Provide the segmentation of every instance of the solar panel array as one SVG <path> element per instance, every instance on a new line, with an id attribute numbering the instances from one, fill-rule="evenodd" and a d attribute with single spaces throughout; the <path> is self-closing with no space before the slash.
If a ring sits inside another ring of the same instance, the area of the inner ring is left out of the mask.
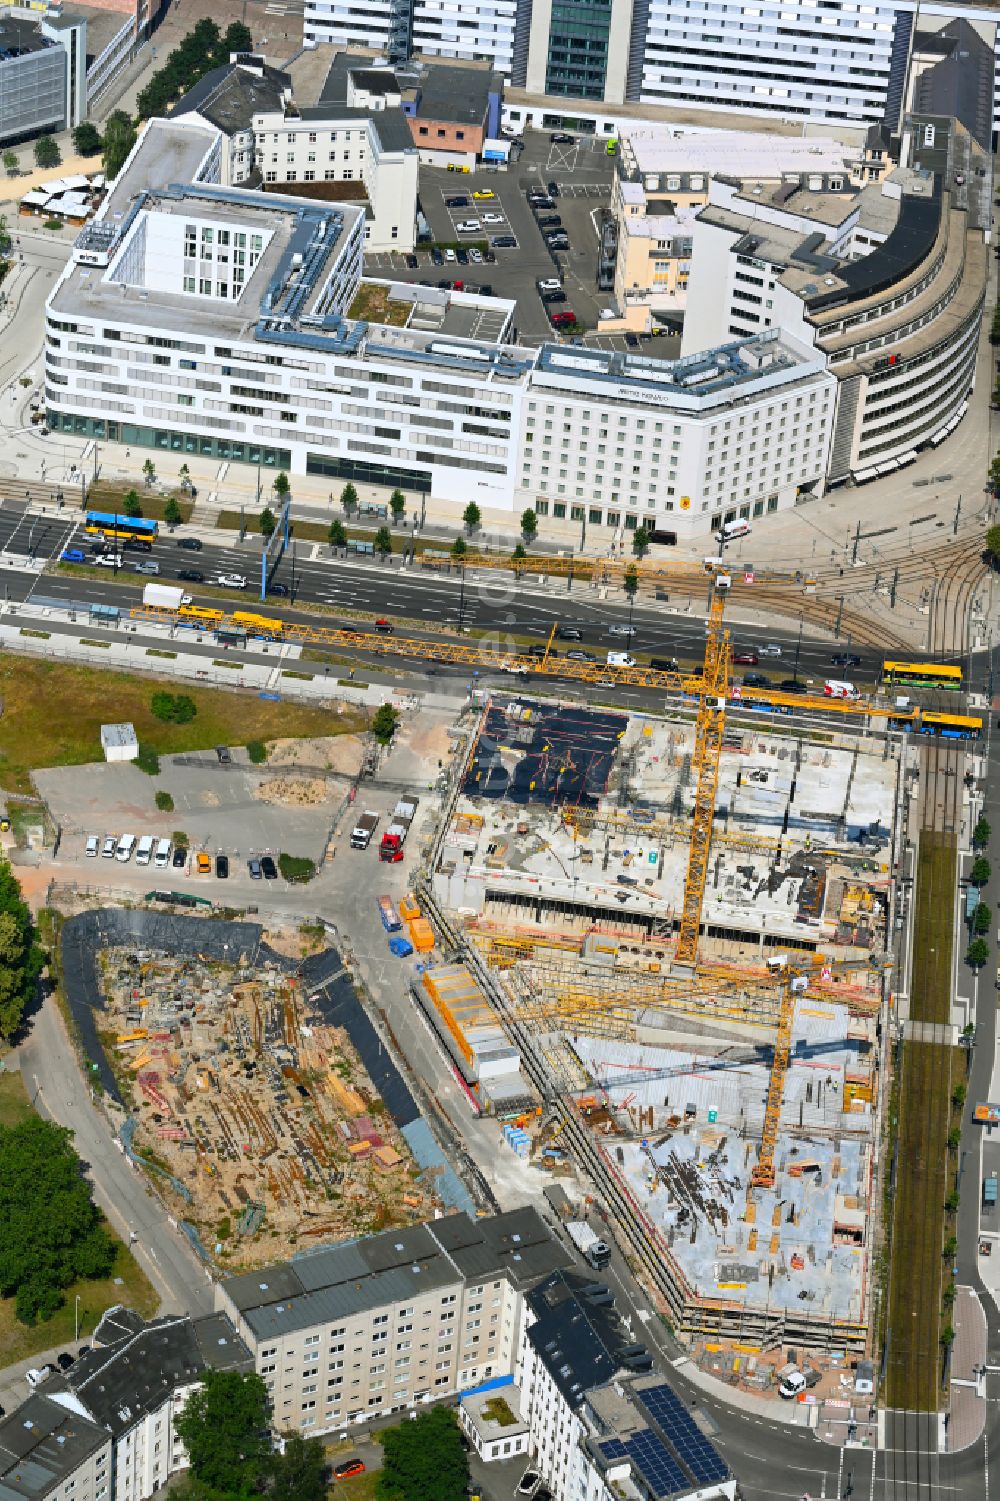
<path id="1" fill-rule="evenodd" d="M 612 1460 L 626 1457 L 627 1451 L 624 1443 L 619 1438 L 615 1438 L 600 1443 L 598 1447 L 605 1458 Z"/>
<path id="2" fill-rule="evenodd" d="M 648 1430 L 642 1430 L 628 1438 L 626 1445 L 627 1451 L 640 1471 L 654 1497 L 665 1498 L 688 1488 L 688 1479 L 657 1436 Z"/>
<path id="3" fill-rule="evenodd" d="M 724 1480 L 729 1474 L 728 1467 L 711 1443 L 697 1427 L 684 1404 L 669 1386 L 663 1385 L 644 1390 L 636 1394 L 678 1455 L 699 1483 L 706 1484 Z"/>

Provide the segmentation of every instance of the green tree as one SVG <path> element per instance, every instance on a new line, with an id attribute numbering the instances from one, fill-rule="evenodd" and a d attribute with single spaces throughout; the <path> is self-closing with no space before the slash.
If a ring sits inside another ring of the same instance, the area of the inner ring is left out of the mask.
<path id="1" fill-rule="evenodd" d="M 455 538 L 450 549 L 450 553 L 451 557 L 457 560 L 464 560 L 468 550 L 467 543 L 463 537 L 459 536 Z"/>
<path id="2" fill-rule="evenodd" d="M 951 1129 L 948 1136 L 947 1142 L 949 1150 L 954 1152 L 958 1150 L 961 1142 L 961 1128 L 957 1126 Z"/>
<path id="3" fill-rule="evenodd" d="M 19 170 L 19 160 L 15 151 L 8 150 L 3 152 L 3 163 L 4 169 L 8 176 L 12 177 L 18 174 Z"/>
<path id="4" fill-rule="evenodd" d="M 378 528 L 374 540 L 374 546 L 376 551 L 383 559 L 392 553 L 392 538 L 391 533 L 388 527 L 383 526 Z"/>
<path id="5" fill-rule="evenodd" d="M 406 505 L 406 499 L 401 489 L 395 488 L 390 495 L 389 504 L 391 513 L 394 523 L 399 523 L 405 511 Z"/>
<path id="6" fill-rule="evenodd" d="M 944 1206 L 947 1214 L 953 1215 L 957 1212 L 960 1201 L 960 1195 L 957 1189 L 952 1189 L 946 1197 Z"/>
<path id="7" fill-rule="evenodd" d="M 982 856 L 978 856 L 973 862 L 969 879 L 974 886 L 981 887 L 987 885 L 990 879 L 991 869 L 989 860 Z"/>
<path id="8" fill-rule="evenodd" d="M 942 1247 L 942 1255 L 947 1260 L 952 1260 L 957 1253 L 958 1245 L 957 1239 L 954 1235 L 950 1235 L 945 1240 Z"/>
<path id="9" fill-rule="evenodd" d="M 27 1005 L 33 997 L 44 959 L 35 937 L 35 930 L 29 907 L 22 899 L 19 885 L 7 861 L 0 861 L 0 922 L 4 926 L 0 938 L 0 1037 L 9 1039 L 16 1033 Z"/>
<path id="10" fill-rule="evenodd" d="M 135 144 L 137 135 L 134 123 L 124 111 L 116 110 L 108 118 L 105 123 L 103 142 L 103 168 L 109 183 L 116 178 Z"/>
<path id="11" fill-rule="evenodd" d="M 376 1478 L 376 1495 L 379 1501 L 464 1501 L 469 1475 L 468 1464 L 455 1413 L 442 1405 L 420 1413 L 416 1419 L 383 1431 L 383 1466 Z"/>
<path id="12" fill-rule="evenodd" d="M 277 519 L 272 511 L 269 507 L 265 507 L 262 511 L 259 518 L 259 528 L 262 535 L 266 538 L 270 538 L 273 534 L 277 525 Z"/>
<path id="13" fill-rule="evenodd" d="M 348 540 L 347 533 L 342 521 L 336 517 L 330 524 L 328 534 L 328 541 L 331 546 L 338 547 L 342 547 L 346 545 Z"/>
<path id="14" fill-rule="evenodd" d="M 103 146 L 102 139 L 99 132 L 92 122 L 84 121 L 73 129 L 72 136 L 74 148 L 77 154 L 83 157 L 95 156 L 101 153 Z"/>
<path id="15" fill-rule="evenodd" d="M 290 483 L 287 475 L 284 471 L 280 471 L 275 477 L 273 483 L 273 489 L 275 494 L 283 504 L 290 492 Z"/>
<path id="16" fill-rule="evenodd" d="M 974 845 L 981 848 L 986 846 L 989 842 L 991 835 L 991 828 L 987 819 L 981 816 L 978 820 L 974 828 L 972 837 Z"/>
<path id="17" fill-rule="evenodd" d="M 173 526 L 181 523 L 183 516 L 179 505 L 177 501 L 174 497 L 170 497 L 167 501 L 164 508 L 164 519 L 167 524 Z"/>
<path id="18" fill-rule="evenodd" d="M 961 1109 L 965 1102 L 967 1097 L 967 1092 L 966 1085 L 959 1081 L 955 1086 L 952 1092 L 951 1099 L 952 1106 L 956 1109 Z"/>
<path id="19" fill-rule="evenodd" d="M 478 505 L 474 502 L 469 502 L 463 513 L 463 522 L 465 526 L 470 534 L 479 527 L 481 520 L 481 511 Z"/>
<path id="20" fill-rule="evenodd" d="M 92 1199 L 90 1187 L 82 1172 L 69 1132 L 32 1114 L 14 1127 L 0 1127 L 0 1221 L 5 1229 L 0 1239 L 0 1295 L 16 1298 L 17 1317 L 28 1325 L 50 1317 L 62 1303 L 62 1291 L 77 1279 L 106 1276 L 115 1260 L 115 1246 Z"/>
<path id="21" fill-rule="evenodd" d="M 994 561 L 1000 563 L 1000 525 L 989 528 L 986 534 L 986 550 Z M 991 481 L 996 486 L 1000 481 L 1000 465 L 995 459 L 991 471 Z"/>
<path id="22" fill-rule="evenodd" d="M 6 217 L 0 215 L 0 256 L 4 256 L 10 253 L 12 242 L 11 237 Z"/>
<path id="23" fill-rule="evenodd" d="M 979 903 L 973 912 L 973 930 L 976 935 L 984 935 L 988 933 L 991 927 L 992 915 L 990 906 L 985 903 Z"/>
<path id="24" fill-rule="evenodd" d="M 946 1348 L 950 1348 L 955 1339 L 955 1332 L 953 1327 L 949 1324 L 944 1327 L 941 1332 L 940 1339 L 941 1344 Z"/>
<path id="25" fill-rule="evenodd" d="M 248 1497 L 260 1490 L 271 1466 L 270 1404 L 263 1379 L 258 1375 L 208 1369 L 203 1374 L 201 1386 L 193 1392 L 175 1421 L 176 1431 L 187 1451 L 194 1480 L 225 1496 Z"/>
<path id="26" fill-rule="evenodd" d="M 371 723 L 371 730 L 377 742 L 382 745 L 389 745 L 396 731 L 398 720 L 398 714 L 395 708 L 389 703 L 384 703 L 374 713 Z"/>
<path id="27" fill-rule="evenodd" d="M 359 501 L 358 494 L 353 484 L 348 482 L 342 490 L 340 498 L 341 504 L 346 513 L 350 517 L 357 508 Z"/>
<path id="28" fill-rule="evenodd" d="M 36 163 L 39 168 L 46 169 L 53 168 L 59 165 L 61 161 L 61 153 L 57 143 L 51 135 L 44 135 L 35 140 L 33 150 Z"/>
<path id="29" fill-rule="evenodd" d="M 627 598 L 632 602 L 637 594 L 639 583 L 638 571 L 634 563 L 628 565 L 625 571 L 622 582 L 622 586 Z"/>
<path id="30" fill-rule="evenodd" d="M 130 518 L 137 518 L 142 516 L 142 508 L 140 498 L 138 492 L 134 489 L 130 489 L 126 494 L 123 501 L 123 511 L 124 515 Z"/>
<path id="31" fill-rule="evenodd" d="M 144 462 L 142 468 L 145 484 L 148 486 L 152 486 L 156 478 L 156 471 L 154 462 L 151 458 L 147 458 Z"/>
<path id="32" fill-rule="evenodd" d="M 989 945 L 983 938 L 976 938 L 970 943 L 966 957 L 969 965 L 975 969 L 981 968 L 987 961 L 989 957 Z"/>
<path id="33" fill-rule="evenodd" d="M 230 24 L 220 42 L 218 51 L 222 54 L 219 60 L 223 62 L 228 61 L 230 53 L 239 52 L 245 53 L 253 51 L 253 41 L 250 29 L 243 22 L 237 21 Z"/>
<path id="34" fill-rule="evenodd" d="M 651 540 L 649 530 L 643 526 L 638 526 L 632 536 L 632 548 L 635 556 L 641 559 L 649 550 Z"/>
<path id="35" fill-rule="evenodd" d="M 537 535 L 538 525 L 536 512 L 532 508 L 527 508 L 521 513 L 520 524 L 522 535 L 528 543 L 532 542 Z"/>
<path id="36" fill-rule="evenodd" d="M 329 1482 L 329 1464 L 322 1441 L 317 1438 L 306 1438 L 297 1432 L 285 1436 L 284 1453 L 273 1455 L 264 1486 L 264 1494 L 273 1501 L 326 1501 Z"/>
<path id="37" fill-rule="evenodd" d="M 523 544 L 519 541 L 515 546 L 511 555 L 512 561 L 514 565 L 515 573 L 519 575 L 522 570 L 520 566 L 527 558 L 528 554 Z"/>

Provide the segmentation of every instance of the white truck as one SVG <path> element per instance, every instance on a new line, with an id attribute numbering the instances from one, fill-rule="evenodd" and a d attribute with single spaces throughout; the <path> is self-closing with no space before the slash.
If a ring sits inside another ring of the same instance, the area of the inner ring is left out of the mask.
<path id="1" fill-rule="evenodd" d="M 379 848 L 379 857 L 382 862 L 396 863 L 404 859 L 404 846 L 420 800 L 414 795 L 398 801 L 391 816 L 390 822 L 382 837 Z"/>
<path id="2" fill-rule="evenodd" d="M 151 606 L 175 611 L 179 609 L 183 601 L 185 591 L 179 587 L 155 583 L 147 583 L 143 590 L 143 605 Z"/>
<path id="3" fill-rule="evenodd" d="M 368 848 L 379 821 L 379 816 L 375 811 L 366 810 L 357 818 L 351 833 L 350 844 L 353 849 L 363 850 Z"/>
<path id="4" fill-rule="evenodd" d="M 565 1228 L 574 1245 L 591 1267 L 601 1269 L 609 1264 L 611 1257 L 610 1247 L 583 1221 L 572 1220 L 566 1223 Z"/>

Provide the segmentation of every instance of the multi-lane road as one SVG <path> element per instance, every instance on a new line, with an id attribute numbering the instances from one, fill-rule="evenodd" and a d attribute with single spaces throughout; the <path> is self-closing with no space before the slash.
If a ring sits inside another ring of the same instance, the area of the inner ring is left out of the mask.
<path id="1" fill-rule="evenodd" d="M 628 603 L 621 591 L 598 590 L 588 583 L 528 576 L 519 581 L 507 572 L 485 575 L 433 572 L 393 562 L 332 557 L 328 547 L 306 542 L 287 550 L 270 581 L 290 591 L 287 597 L 271 597 L 264 611 L 293 619 L 313 605 L 342 618 L 384 614 L 413 633 L 432 636 L 461 626 L 484 645 L 494 640 L 499 650 L 530 638 L 543 642 L 555 624 L 579 628 L 582 640 L 558 648 L 590 650 L 600 662 L 609 649 L 676 658 L 684 665 L 701 662 L 705 638 L 699 603 L 680 596 L 653 604 L 637 601 L 631 617 L 636 634 L 629 643 L 609 630 L 629 619 Z M 160 565 L 159 582 L 182 582 L 196 600 L 218 605 L 220 592 L 212 583 L 219 574 L 237 572 L 248 580 L 245 591 L 226 591 L 223 597 L 232 608 L 260 609 L 261 542 L 256 535 L 207 540 L 199 553 L 178 547 L 179 536 L 164 532 L 148 555 L 125 551 L 122 571 L 107 570 L 107 579 L 57 569 L 33 575 L 0 567 L 0 586 L 10 601 L 36 596 L 128 606 L 140 601 L 145 580 L 134 565 L 148 556 Z M 88 550 L 92 540 L 83 533 L 81 511 L 68 505 L 39 515 L 20 502 L 0 501 L 0 554 L 52 562 L 68 544 Z M 847 644 L 816 642 L 784 627 L 735 622 L 730 623 L 736 652 L 774 645 L 781 647 L 781 657 L 762 657 L 756 668 L 776 682 L 793 675 L 814 683 L 846 673 L 831 660 Z M 861 666 L 849 670 L 858 683 L 874 682 L 880 664 L 877 652 L 860 647 Z M 179 579 L 180 572 L 195 570 L 204 576 L 204 585 Z"/>

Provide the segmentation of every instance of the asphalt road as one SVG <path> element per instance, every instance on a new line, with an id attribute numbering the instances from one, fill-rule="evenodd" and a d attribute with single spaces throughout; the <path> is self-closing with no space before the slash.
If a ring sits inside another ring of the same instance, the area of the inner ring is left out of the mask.
<path id="1" fill-rule="evenodd" d="M 631 616 L 636 632 L 630 643 L 609 633 L 609 626 L 628 622 L 628 603 L 621 591 L 598 591 L 586 584 L 555 580 L 548 585 L 502 573 L 487 578 L 449 574 L 404 570 L 400 564 L 330 557 L 328 548 L 306 543 L 286 552 L 271 580 L 293 591 L 293 598 L 271 598 L 263 611 L 291 619 L 305 619 L 300 610 L 311 604 L 419 623 L 411 632 L 430 636 L 461 623 L 472 637 L 493 639 L 502 650 L 507 637 L 546 640 L 554 624 L 579 628 L 583 642 L 560 643 L 559 650 L 586 648 L 600 661 L 609 650 L 624 650 L 677 658 L 684 665 L 700 664 L 704 649 L 704 620 L 682 612 L 688 600 L 636 604 Z M 149 555 L 125 552 L 122 572 L 108 571 L 107 582 L 56 571 L 39 577 L 0 570 L 5 597 L 18 600 L 32 594 L 128 606 L 141 600 L 144 579 L 134 571 L 134 563 L 147 555 L 160 564 L 159 582 L 176 583 L 181 570 L 197 569 L 209 582 L 221 572 L 238 572 L 247 579 L 247 589 L 226 594 L 232 609 L 259 610 L 260 539 L 252 534 L 241 544 L 236 533 L 195 553 L 179 549 L 176 538 L 164 533 Z M 832 665 L 832 654 L 848 646 L 812 641 L 787 628 L 734 624 L 730 627 L 735 652 L 779 644 L 781 658 L 761 659 L 754 669 L 776 682 L 793 675 L 816 683 L 849 671 Z M 0 549 L 26 557 L 54 559 L 68 543 L 88 551 L 91 541 L 82 531 L 80 512 L 69 507 L 38 517 L 7 501 L 0 505 Z M 877 652 L 861 647 L 862 667 L 849 669 L 852 681 L 873 683 L 881 660 Z M 198 602 L 219 604 L 196 583 L 184 584 Z"/>
<path id="2" fill-rule="evenodd" d="M 55 999 L 47 997 L 30 1019 L 29 1037 L 19 1048 L 21 1075 L 39 1112 L 73 1131 L 76 1149 L 85 1164 L 94 1189 L 94 1198 L 126 1244 L 134 1233 L 132 1249 L 142 1267 L 162 1296 L 164 1312 L 187 1310 L 197 1315 L 213 1309 L 213 1289 L 205 1271 L 180 1233 L 171 1226 L 168 1215 L 115 1145 L 107 1121 L 95 1106 L 71 1046 Z"/>

